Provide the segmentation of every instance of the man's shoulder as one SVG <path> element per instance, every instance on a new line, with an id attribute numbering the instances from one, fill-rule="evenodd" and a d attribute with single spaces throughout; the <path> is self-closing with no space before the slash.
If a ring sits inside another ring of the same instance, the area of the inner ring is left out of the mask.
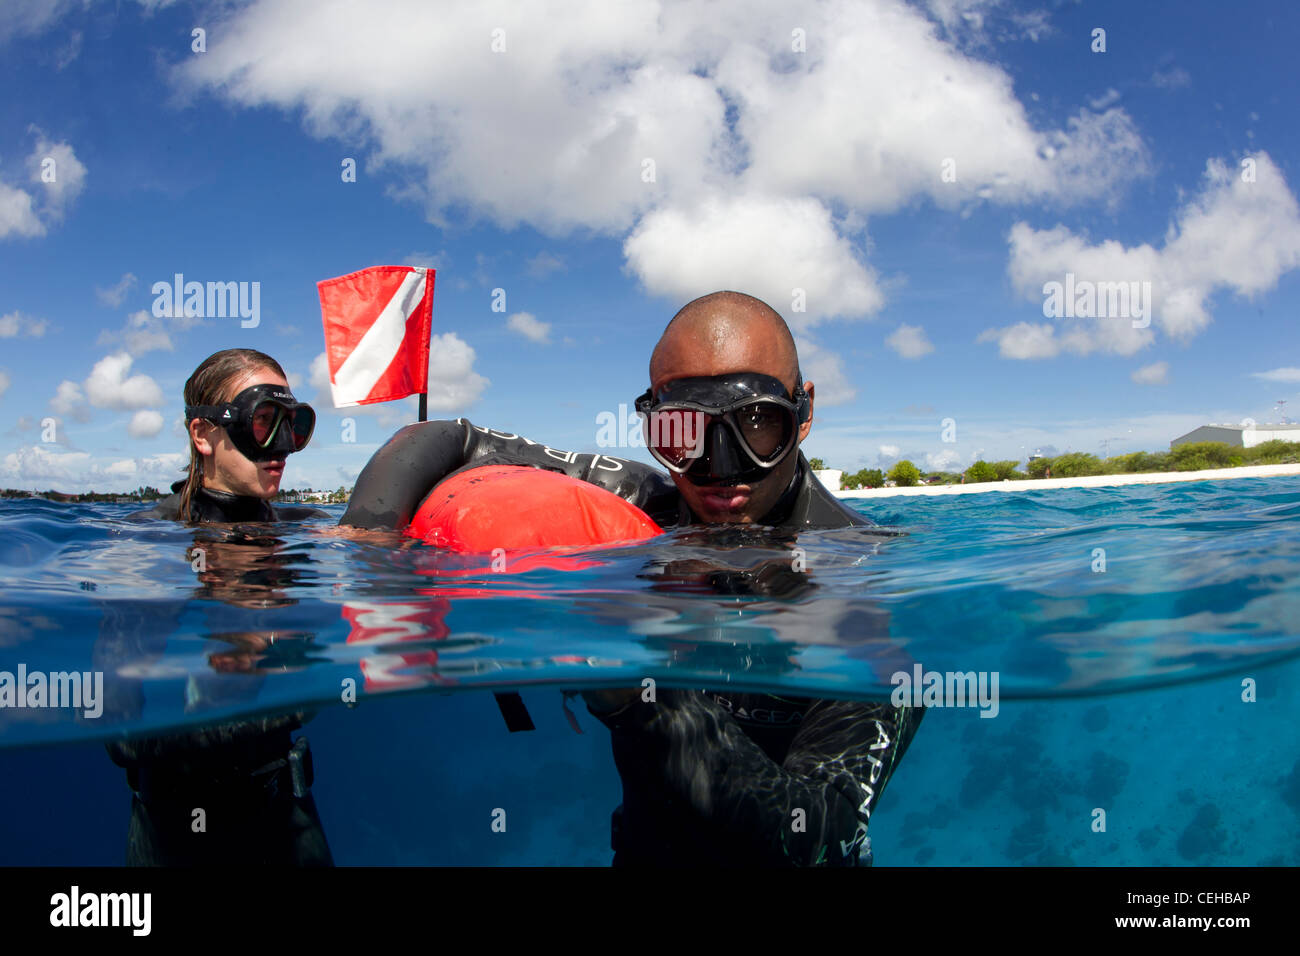
<path id="1" fill-rule="evenodd" d="M 813 529 L 834 529 L 854 527 L 873 527 L 875 522 L 846 505 L 831 492 L 819 481 L 810 468 L 804 467 L 803 484 L 792 516 L 793 522 L 802 527 Z"/>

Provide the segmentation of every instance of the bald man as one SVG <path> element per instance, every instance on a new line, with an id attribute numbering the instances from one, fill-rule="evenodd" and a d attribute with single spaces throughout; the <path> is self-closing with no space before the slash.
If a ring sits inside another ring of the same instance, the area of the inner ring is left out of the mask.
<path id="1" fill-rule="evenodd" d="M 814 383 L 802 381 L 794 341 L 782 317 L 760 300 L 735 292 L 718 292 L 690 302 L 670 322 L 650 359 L 650 388 L 636 401 L 651 454 L 670 471 L 671 480 L 647 465 L 599 454 L 577 455 L 459 420 L 408 425 L 377 453 L 361 474 L 341 524 L 370 528 L 404 528 L 432 487 L 449 473 L 486 464 L 520 464 L 557 471 L 603 486 L 643 509 L 663 527 L 696 524 L 762 525 L 784 541 L 800 530 L 869 527 L 872 522 L 843 505 L 817 481 L 799 447 L 812 428 Z M 614 865 L 858 865 L 871 862 L 867 830 L 872 810 L 923 716 L 919 708 L 744 693 L 659 689 L 655 701 L 643 701 L 639 689 L 585 692 L 588 709 L 609 728 L 625 799 L 613 816 Z M 765 578 L 723 573 L 709 579 L 733 594 L 739 580 L 752 593 L 763 593 Z"/>
<path id="2" fill-rule="evenodd" d="M 586 692 L 587 708 L 609 727 L 625 797 L 613 818 L 614 865 L 854 865 L 871 863 L 868 823 L 879 796 L 910 741 L 923 713 L 920 709 L 737 692 L 661 690 L 648 702 L 638 690 Z M 650 357 L 650 389 L 637 401 L 650 451 L 668 469 L 679 494 L 679 523 L 759 524 L 783 531 L 871 526 L 870 520 L 844 506 L 817 481 L 799 447 L 813 426 L 814 382 L 802 382 L 794 340 L 782 317 L 759 299 L 734 292 L 718 292 L 692 301 L 673 318 Z"/>
<path id="3" fill-rule="evenodd" d="M 652 453 L 669 469 L 685 507 L 696 520 L 711 523 L 753 523 L 805 527 L 839 527 L 871 524 L 841 504 L 809 476 L 807 463 L 796 450 L 811 430 L 815 384 L 801 380 L 794 339 L 781 316 L 757 298 L 733 292 L 718 292 L 692 301 L 671 320 L 650 359 L 651 388 L 638 402 L 638 410 L 647 415 L 647 442 Z"/>

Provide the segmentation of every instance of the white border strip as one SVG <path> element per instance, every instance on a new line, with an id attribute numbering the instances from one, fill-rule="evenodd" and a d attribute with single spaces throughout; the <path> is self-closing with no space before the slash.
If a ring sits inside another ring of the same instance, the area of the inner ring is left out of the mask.
<path id="1" fill-rule="evenodd" d="M 846 499 L 925 495 L 955 495 L 991 492 L 1033 491 L 1057 488 L 1102 487 L 1169 482 L 1300 475 L 1300 464 L 1265 465 L 1181 472 L 1144 473 L 1090 476 L 1071 478 L 1036 479 L 945 485 L 898 487 L 834 492 L 837 498 Z"/>

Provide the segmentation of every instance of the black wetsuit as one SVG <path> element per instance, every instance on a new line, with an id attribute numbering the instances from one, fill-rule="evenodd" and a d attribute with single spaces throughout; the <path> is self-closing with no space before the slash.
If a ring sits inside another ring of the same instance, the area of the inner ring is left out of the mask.
<path id="1" fill-rule="evenodd" d="M 191 520 L 200 523 L 272 522 L 301 520 L 310 517 L 328 517 L 328 513 L 320 509 L 299 506 L 273 505 L 263 499 L 250 496 L 240 496 L 199 487 L 195 492 L 191 504 Z M 152 509 L 132 513 L 128 518 L 132 520 L 150 518 L 169 520 L 178 520 L 184 481 L 173 483 L 173 494 L 158 501 Z"/>
<path id="2" fill-rule="evenodd" d="M 294 740 L 291 736 L 311 715 L 299 714 L 243 720 L 172 735 L 112 742 L 106 747 L 112 760 L 125 769 L 133 795 L 126 856 L 127 865 L 235 865 L 274 864 L 329 867 L 333 861 L 310 789 L 312 781 L 311 757 L 305 736 Z M 193 516 L 200 523 L 263 523 L 329 515 L 315 508 L 272 506 L 266 500 L 199 489 L 193 499 Z M 179 519 L 180 481 L 153 509 L 132 514 L 130 519 Z M 113 635 L 113 640 L 134 644 L 150 635 Z M 203 829 L 196 833 L 196 810 L 202 810 Z"/>
<path id="3" fill-rule="evenodd" d="M 611 729 L 615 761 L 623 781 L 624 803 L 613 813 L 614 864 L 853 865 L 870 861 L 866 827 L 879 797 L 924 714 L 918 708 L 761 694 L 660 689 L 654 702 L 635 701 L 612 713 L 593 713 Z M 359 477 L 342 523 L 368 528 L 403 528 L 435 485 L 453 471 L 489 464 L 520 464 L 556 471 L 605 487 L 643 509 L 662 526 L 698 523 L 667 476 L 646 465 L 604 455 L 565 452 L 460 420 L 414 424 L 401 430 L 373 457 Z M 795 481 L 761 523 L 788 530 L 869 527 L 873 522 L 845 507 L 815 479 L 801 453 Z"/>

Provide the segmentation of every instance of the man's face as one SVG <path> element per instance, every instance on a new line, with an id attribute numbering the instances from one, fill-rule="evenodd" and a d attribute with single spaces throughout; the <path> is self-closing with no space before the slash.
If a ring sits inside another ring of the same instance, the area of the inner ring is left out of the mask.
<path id="1" fill-rule="evenodd" d="M 810 433 L 812 414 L 799 426 L 795 447 L 775 466 L 769 469 L 750 469 L 740 476 L 717 473 L 713 467 L 694 467 L 685 474 L 672 473 L 672 477 L 688 507 L 703 523 L 756 523 L 769 512 L 792 483 L 798 467 L 798 444 Z M 724 348 L 702 349 L 690 347 L 691 343 L 667 350 L 657 362 L 651 388 L 655 392 L 677 379 L 712 377 L 746 372 L 768 375 L 781 381 L 789 398 L 796 382 L 787 367 L 789 363 L 761 348 L 761 343 L 735 341 Z M 804 386 L 811 402 L 814 384 L 805 381 Z M 706 434 L 705 452 L 708 453 L 710 435 Z M 709 428 L 727 428 L 720 421 Z"/>

